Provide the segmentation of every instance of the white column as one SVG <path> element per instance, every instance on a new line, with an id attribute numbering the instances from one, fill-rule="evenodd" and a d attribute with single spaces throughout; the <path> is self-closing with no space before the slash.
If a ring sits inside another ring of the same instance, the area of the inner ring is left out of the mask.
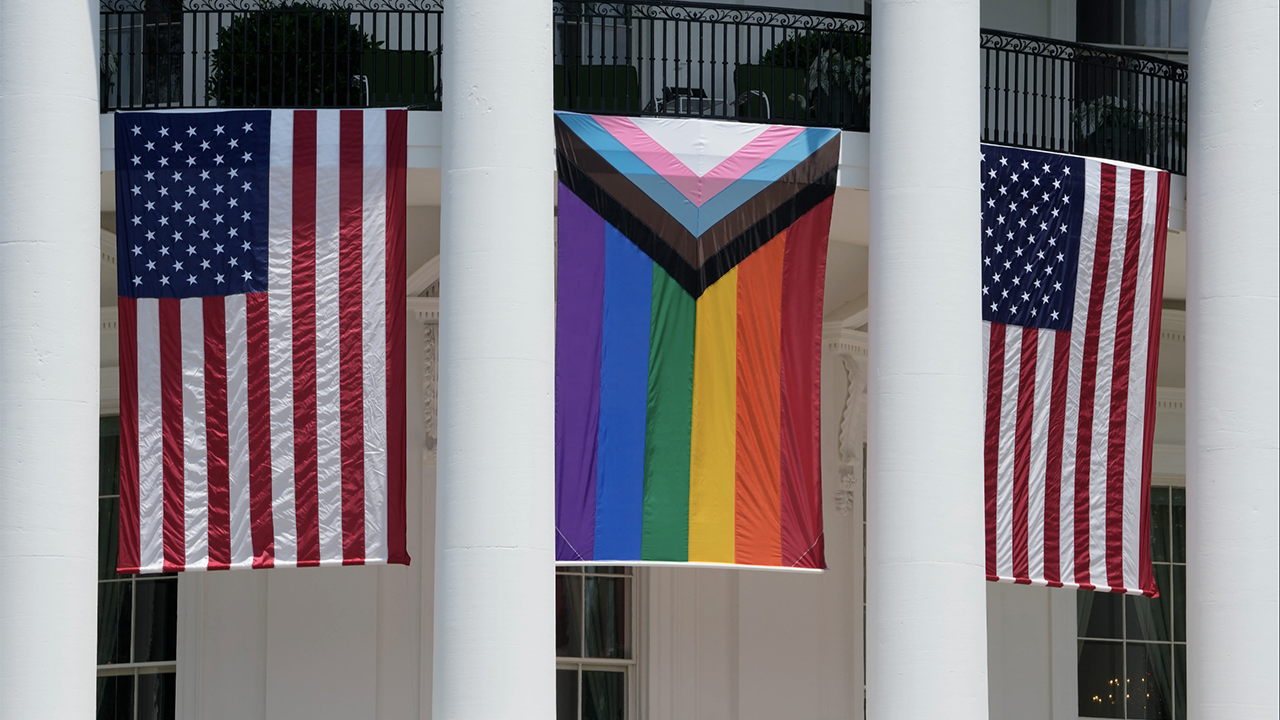
<path id="1" fill-rule="evenodd" d="M 445 10 L 441 251 L 441 295 L 433 706 L 435 720 L 549 719 L 554 716 L 553 476 L 554 472 L 554 291 L 551 7 L 548 3 L 517 0 L 450 0 Z"/>
<path id="2" fill-rule="evenodd" d="M 867 583 L 867 661 L 868 717 L 874 720 L 915 720 L 919 718 L 985 719 L 987 715 L 986 598 L 982 463 L 979 177 L 979 3 L 975 0 L 876 0 L 873 26 L 870 209 L 870 318 Z"/>
<path id="3" fill-rule="evenodd" d="M 1192 0 L 1190 16 L 1190 110 L 1187 219 L 1187 333 L 1186 366 L 1188 715 L 1195 718 L 1275 719 L 1280 712 L 1278 647 L 1280 643 L 1280 590 L 1277 583 L 1280 468 L 1278 421 L 1280 364 L 1277 229 L 1280 224 L 1278 168 L 1277 9 L 1276 0 Z"/>
<path id="4" fill-rule="evenodd" d="M 3 0 L 0 4 L 0 717 L 56 719 L 93 717 L 95 691 L 99 316 L 99 124 L 97 85 L 98 0 Z"/>

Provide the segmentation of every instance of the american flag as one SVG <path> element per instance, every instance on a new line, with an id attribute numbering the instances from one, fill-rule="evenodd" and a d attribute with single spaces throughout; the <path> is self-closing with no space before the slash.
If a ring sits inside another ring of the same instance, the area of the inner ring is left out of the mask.
<path id="1" fill-rule="evenodd" d="M 408 562 L 405 546 L 405 246 L 406 112 L 393 110 L 275 111 L 117 113 L 115 120 L 121 434 L 119 571 L 130 572 Z"/>
<path id="2" fill-rule="evenodd" d="M 1169 185 L 1167 172 L 1071 156 L 986 145 L 982 146 L 982 289 L 986 383 L 985 425 L 986 569 L 990 580 L 1155 596 L 1149 553 L 1148 504 Z"/>

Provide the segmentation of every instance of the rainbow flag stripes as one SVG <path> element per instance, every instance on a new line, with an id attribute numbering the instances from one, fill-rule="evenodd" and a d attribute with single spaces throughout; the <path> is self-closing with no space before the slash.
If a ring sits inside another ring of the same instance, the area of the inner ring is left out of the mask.
<path id="1" fill-rule="evenodd" d="M 816 569 L 824 567 L 819 440 L 821 315 L 826 253 L 839 152 L 839 132 L 834 130 L 683 119 L 611 117 L 558 113 L 556 123 L 559 178 L 556 403 L 556 513 L 558 562 L 600 564 L 695 563 Z"/>

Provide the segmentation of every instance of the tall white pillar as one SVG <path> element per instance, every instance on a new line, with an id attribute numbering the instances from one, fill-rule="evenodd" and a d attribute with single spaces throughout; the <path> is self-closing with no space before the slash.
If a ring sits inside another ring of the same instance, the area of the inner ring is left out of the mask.
<path id="1" fill-rule="evenodd" d="M 433 706 L 435 720 L 551 719 L 554 715 L 553 475 L 554 427 L 554 142 L 552 126 L 551 5 L 523 0 L 450 0 L 445 10 L 441 251 L 441 295 Z"/>
<path id="2" fill-rule="evenodd" d="M 99 375 L 99 138 L 97 36 L 97 0 L 3 0 L 0 4 L 0 718 L 92 718 L 95 698 L 97 470 Z"/>
<path id="3" fill-rule="evenodd" d="M 1195 718 L 1275 719 L 1280 713 L 1280 660 L 1280 591 L 1275 570 L 1280 563 L 1280 462 L 1278 422 L 1280 355 L 1276 328 L 1280 327 L 1277 234 L 1280 225 L 1278 147 L 1277 33 L 1280 16 L 1276 0 L 1192 0 L 1190 17 L 1190 109 L 1187 218 L 1187 375 L 1186 382 L 1188 715 Z"/>
<path id="4" fill-rule="evenodd" d="M 911 720 L 934 717 L 972 720 L 987 719 L 986 596 L 982 464 L 979 143 L 979 3 L 975 0 L 876 0 L 873 26 L 870 209 L 870 321 L 867 584 L 867 671 L 868 717 L 874 720 Z"/>

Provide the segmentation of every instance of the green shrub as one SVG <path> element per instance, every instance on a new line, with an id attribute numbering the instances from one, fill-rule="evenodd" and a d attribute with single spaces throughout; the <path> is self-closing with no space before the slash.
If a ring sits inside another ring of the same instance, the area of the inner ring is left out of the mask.
<path id="1" fill-rule="evenodd" d="M 221 107 L 302 107 L 363 105 L 365 98 L 363 60 L 365 51 L 381 46 L 351 22 L 351 12 L 327 8 L 304 2 L 264 3 L 261 10 L 235 15 L 229 24 L 217 30 L 217 49 L 211 51 L 211 69 L 206 85 L 206 97 Z"/>

